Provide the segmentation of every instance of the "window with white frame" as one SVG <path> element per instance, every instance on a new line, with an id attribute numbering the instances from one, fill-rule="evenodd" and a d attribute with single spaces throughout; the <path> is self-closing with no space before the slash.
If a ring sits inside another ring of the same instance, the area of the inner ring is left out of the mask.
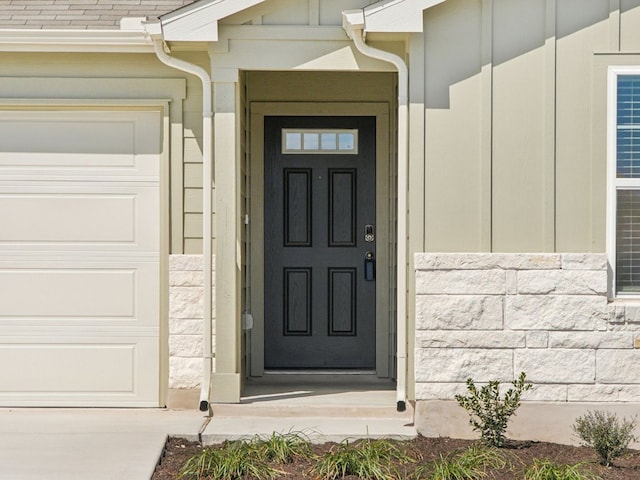
<path id="1" fill-rule="evenodd" d="M 611 67 L 609 73 L 609 127 L 608 140 L 609 148 L 608 175 L 609 179 L 608 210 L 609 221 L 608 236 L 608 248 L 610 264 L 614 272 L 613 294 L 620 297 L 627 295 L 640 295 L 640 67 Z"/>

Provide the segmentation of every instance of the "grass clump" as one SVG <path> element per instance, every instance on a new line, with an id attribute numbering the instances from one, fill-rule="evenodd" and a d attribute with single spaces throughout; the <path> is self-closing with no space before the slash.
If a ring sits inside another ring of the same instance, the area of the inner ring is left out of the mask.
<path id="1" fill-rule="evenodd" d="M 332 480 L 349 476 L 356 476 L 363 479 L 384 480 L 393 480 L 399 477 L 398 473 L 392 465 L 396 462 L 405 463 L 414 461 L 393 442 L 388 440 L 380 439 L 378 440 L 365 440 L 352 444 L 345 442 L 338 444 L 323 456 L 318 459 L 311 472 L 323 480 Z"/>
<path id="2" fill-rule="evenodd" d="M 419 467 L 414 474 L 414 478 L 417 480 L 425 478 L 429 480 L 474 480 L 482 478 L 487 475 L 487 469 L 500 469 L 505 467 L 507 463 L 502 453 L 494 447 L 489 447 L 485 445 L 473 445 L 465 450 L 457 452 L 447 457 L 443 457 L 429 465 Z"/>
<path id="3" fill-rule="evenodd" d="M 536 459 L 533 464 L 528 467 L 524 473 L 524 480 L 600 480 L 600 477 L 586 468 L 585 464 L 581 463 L 572 465 L 564 464 L 560 464 L 550 461 Z"/>
<path id="4" fill-rule="evenodd" d="M 500 393 L 500 382 L 492 381 L 478 389 L 471 378 L 466 379 L 468 395 L 456 395 L 455 397 L 459 405 L 465 409 L 470 415 L 469 422 L 475 430 L 480 432 L 482 441 L 490 446 L 501 447 L 505 445 L 507 424 L 510 418 L 520 405 L 520 400 L 523 393 L 532 388 L 532 384 L 525 381 L 526 377 L 525 373 L 521 372 L 520 377 L 512 382 L 512 386 L 505 393 L 502 397 Z"/>
<path id="5" fill-rule="evenodd" d="M 255 445 L 251 443 L 234 441 L 235 442 L 225 442 L 220 448 L 206 448 L 199 454 L 189 458 L 180 471 L 180 478 L 188 480 L 235 480 L 249 478 L 257 480 L 274 480 L 280 472 L 272 467 L 256 453 Z"/>
<path id="6" fill-rule="evenodd" d="M 585 446 L 589 446 L 593 448 L 598 455 L 602 465 L 608 466 L 612 465 L 614 459 L 624 454 L 631 442 L 637 440 L 633 432 L 636 426 L 636 419 L 627 420 L 626 418 L 619 420 L 616 414 L 595 410 L 577 418 L 573 426 L 573 430 L 580 438 Z"/>
<path id="7" fill-rule="evenodd" d="M 264 438 L 257 436 L 253 439 L 252 444 L 258 456 L 266 461 L 284 464 L 293 462 L 297 458 L 309 458 L 313 456 L 311 445 L 307 437 L 299 433 L 290 432 L 285 434 L 274 433 L 270 437 Z"/>

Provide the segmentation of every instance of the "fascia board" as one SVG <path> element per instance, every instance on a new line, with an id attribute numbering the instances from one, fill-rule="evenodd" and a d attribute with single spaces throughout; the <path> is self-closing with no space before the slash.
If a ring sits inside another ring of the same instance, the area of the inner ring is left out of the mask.
<path id="1" fill-rule="evenodd" d="M 398 32 L 417 33 L 423 31 L 423 17 L 422 12 L 427 9 L 444 2 L 445 0 L 383 0 L 383 1 L 370 5 L 364 8 L 366 32 Z"/>
<path id="2" fill-rule="evenodd" d="M 54 30 L 0 29 L 0 51 L 11 52 L 98 52 L 121 53 L 150 53 L 154 51 L 152 43 L 144 31 L 98 30 Z"/>
<path id="3" fill-rule="evenodd" d="M 219 20 L 261 3 L 266 0 L 215 0 L 211 1 L 202 1 L 172 12 L 161 17 L 164 41 L 196 41 L 213 42 L 218 41 L 218 24 Z"/>

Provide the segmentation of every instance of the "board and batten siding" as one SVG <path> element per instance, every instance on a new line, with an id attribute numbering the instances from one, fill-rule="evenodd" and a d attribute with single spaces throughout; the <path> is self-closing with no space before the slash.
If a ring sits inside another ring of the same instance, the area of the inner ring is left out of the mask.
<path id="1" fill-rule="evenodd" d="M 597 92 L 593 57 L 599 53 L 634 53 L 640 51 L 640 0 L 450 0 L 424 12 L 425 179 L 424 198 L 424 251 L 567 252 L 602 252 L 605 248 L 605 152 L 600 148 L 606 137 L 606 116 L 594 110 L 594 104 L 605 102 L 606 89 Z"/>

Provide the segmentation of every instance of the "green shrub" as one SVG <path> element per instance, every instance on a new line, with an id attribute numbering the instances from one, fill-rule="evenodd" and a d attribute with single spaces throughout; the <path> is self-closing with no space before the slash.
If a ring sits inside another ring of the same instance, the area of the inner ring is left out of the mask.
<path id="1" fill-rule="evenodd" d="M 352 444 L 345 442 L 338 444 L 318 460 L 312 471 L 318 477 L 325 480 L 332 480 L 349 476 L 356 476 L 363 479 L 386 480 L 394 480 L 400 476 L 393 466 L 394 462 L 407 463 L 413 460 L 396 446 L 394 442 L 382 439 L 379 440 L 365 440 Z"/>
<path id="2" fill-rule="evenodd" d="M 586 468 L 585 464 L 580 463 L 572 465 L 564 464 L 559 464 L 551 461 L 535 459 L 534 464 L 525 469 L 524 480 L 600 480 L 600 477 Z"/>
<path id="3" fill-rule="evenodd" d="M 505 434 L 508 421 L 520 405 L 520 400 L 523 393 L 532 388 L 532 384 L 525 382 L 526 375 L 523 371 L 518 378 L 512 382 L 513 387 L 508 389 L 502 398 L 500 394 L 500 382 L 492 381 L 478 390 L 471 378 L 466 379 L 468 395 L 456 395 L 455 397 L 460 406 L 464 408 L 470 415 L 470 423 L 475 430 L 480 432 L 482 441 L 491 446 L 498 447 L 503 446 L 506 440 Z"/>
<path id="4" fill-rule="evenodd" d="M 616 415 L 611 413 L 596 410 L 587 412 L 584 416 L 578 417 L 573 425 L 573 429 L 586 446 L 592 447 L 596 452 L 600 458 L 600 464 L 610 466 L 614 459 L 622 455 L 626 450 L 631 442 L 636 440 L 633 431 L 636 425 L 636 419 L 626 420 L 624 417 L 621 422 Z"/>
<path id="5" fill-rule="evenodd" d="M 447 457 L 440 456 L 440 459 L 429 465 L 422 466 L 417 469 L 414 475 L 415 480 L 425 477 L 431 480 L 475 480 L 485 477 L 487 468 L 501 469 L 506 465 L 506 461 L 503 455 L 495 448 L 482 445 L 474 445 L 463 451 L 455 453 Z"/>

